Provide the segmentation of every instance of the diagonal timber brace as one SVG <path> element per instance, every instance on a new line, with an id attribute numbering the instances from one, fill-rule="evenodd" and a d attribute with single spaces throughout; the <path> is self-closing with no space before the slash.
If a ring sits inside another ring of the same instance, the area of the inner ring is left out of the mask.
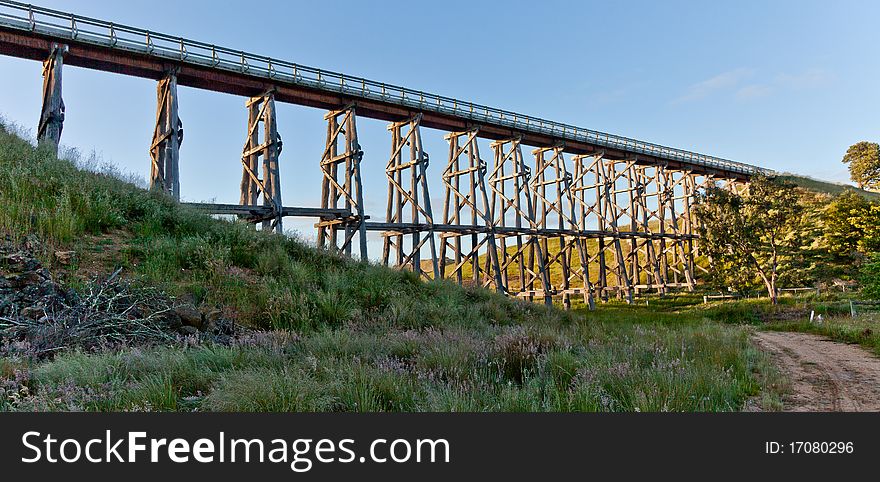
<path id="1" fill-rule="evenodd" d="M 496 141 L 491 144 L 494 154 L 494 162 L 493 169 L 487 180 L 491 193 L 490 213 L 494 223 L 499 228 L 514 227 L 514 232 L 497 235 L 501 271 L 504 285 L 510 294 L 531 299 L 537 294 L 542 294 L 545 304 L 552 304 L 552 288 L 545 253 L 541 246 L 529 182 L 531 178 L 531 170 L 524 162 L 521 145 L 521 138 L 516 138 Z"/>
<path id="2" fill-rule="evenodd" d="M 243 174 L 240 189 L 240 204 L 246 206 L 257 206 L 261 192 L 263 199 L 263 206 L 270 208 L 270 214 L 255 222 L 262 222 L 263 230 L 273 229 L 279 233 L 283 232 L 282 223 L 282 203 L 279 173 L 279 159 L 282 149 L 282 140 L 277 130 L 274 94 L 271 90 L 250 99 L 245 103 L 248 110 L 248 124 L 246 141 L 242 153 Z M 260 177 L 261 159 L 262 157 L 262 178 Z"/>
<path id="3" fill-rule="evenodd" d="M 464 282 L 465 266 L 470 268 L 471 281 L 475 284 L 486 287 L 493 286 L 495 291 L 506 293 L 497 250 L 495 228 L 491 214 L 485 178 L 488 165 L 479 156 L 476 127 L 466 131 L 449 133 L 445 137 L 449 144 L 448 162 L 442 176 L 445 189 L 444 206 L 444 225 L 453 224 L 475 228 L 469 233 L 449 230 L 441 233 L 440 273 L 460 283 Z M 480 249 L 485 249 L 488 261 L 485 268 L 480 262 Z"/>
<path id="4" fill-rule="evenodd" d="M 558 265 L 562 276 L 558 286 L 554 287 L 554 291 L 562 295 L 563 306 L 570 308 L 572 294 L 581 293 L 589 306 L 593 308 L 593 297 L 592 288 L 589 278 L 589 260 L 585 238 L 579 234 L 582 230 L 581 223 L 576 218 L 576 208 L 572 192 L 573 177 L 566 165 L 563 143 L 549 148 L 538 148 L 533 151 L 536 164 L 535 175 L 531 182 L 532 194 L 536 212 L 536 223 L 540 229 L 556 228 L 561 233 L 571 233 L 554 236 L 543 236 L 540 244 L 552 271 L 552 265 Z"/>
<path id="5" fill-rule="evenodd" d="M 333 250 L 351 256 L 355 237 L 357 234 L 360 260 L 367 260 L 367 243 L 364 208 L 364 199 L 361 172 L 361 164 L 363 152 L 358 141 L 356 123 L 356 110 L 353 104 L 338 110 L 328 112 L 325 116 L 327 123 L 327 137 L 320 164 L 322 173 L 322 188 L 321 209 L 342 208 L 352 213 L 349 217 L 323 220 L 316 224 L 318 231 L 318 246 L 322 248 L 331 246 Z"/>
<path id="6" fill-rule="evenodd" d="M 391 154 L 386 167 L 386 175 L 388 182 L 388 192 L 386 212 L 386 222 L 390 225 L 401 225 L 400 229 L 391 229 L 383 232 L 383 247 L 382 262 L 388 267 L 394 257 L 393 265 L 399 268 L 409 267 L 412 271 L 426 278 L 437 279 L 442 277 L 438 261 L 434 231 L 434 221 L 427 181 L 428 154 L 423 150 L 420 129 L 421 115 L 417 115 L 407 120 L 390 124 L 388 128 L 392 136 Z M 423 266 L 420 254 L 427 243 L 431 265 Z M 405 224 L 410 228 L 404 229 Z"/>

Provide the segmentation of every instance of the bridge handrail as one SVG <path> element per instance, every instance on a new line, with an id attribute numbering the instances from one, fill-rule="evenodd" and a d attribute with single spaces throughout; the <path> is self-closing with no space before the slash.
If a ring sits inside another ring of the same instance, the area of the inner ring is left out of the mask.
<path id="1" fill-rule="evenodd" d="M 331 92 L 380 101 L 422 110 L 462 117 L 477 122 L 486 122 L 527 132 L 535 133 L 648 155 L 660 158 L 747 174 L 772 173 L 772 171 L 752 165 L 592 130 L 416 90 L 272 58 L 192 40 L 14 1 L 0 0 L 0 26 L 117 49 L 126 50 L 167 59 L 262 77 Z"/>

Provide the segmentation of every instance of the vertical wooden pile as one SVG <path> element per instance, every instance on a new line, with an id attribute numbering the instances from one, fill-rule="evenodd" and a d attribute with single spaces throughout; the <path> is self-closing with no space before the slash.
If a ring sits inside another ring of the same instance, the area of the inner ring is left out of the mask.
<path id="1" fill-rule="evenodd" d="M 270 213 L 252 221 L 261 222 L 264 230 L 273 229 L 279 233 L 283 232 L 282 225 L 282 203 L 279 173 L 279 159 L 282 149 L 282 141 L 277 129 L 274 94 L 271 90 L 263 94 L 249 99 L 246 103 L 248 111 L 248 123 L 247 136 L 242 154 L 243 176 L 242 174 L 240 204 L 248 206 L 257 206 L 260 193 L 263 193 L 263 206 L 270 208 Z M 263 178 L 259 177 L 261 157 Z"/>
<path id="2" fill-rule="evenodd" d="M 449 144 L 448 162 L 442 176 L 445 188 L 443 232 L 441 236 L 440 264 L 439 269 L 442 275 L 463 284 L 465 265 L 471 268 L 471 282 L 486 287 L 493 286 L 497 292 L 506 292 L 500 266 L 495 237 L 495 228 L 491 215 L 485 180 L 487 165 L 479 156 L 477 137 L 478 128 L 474 128 L 467 131 L 449 133 L 445 137 Z M 480 264 L 480 251 L 484 247 L 488 258 L 488 269 Z M 454 228 L 446 227 L 455 224 Z"/>
<path id="3" fill-rule="evenodd" d="M 392 135 L 391 154 L 386 167 L 386 174 L 388 181 L 388 191 L 386 217 L 388 228 L 383 233 L 383 264 L 409 268 L 420 276 L 428 278 L 440 278 L 442 274 L 438 263 L 434 230 L 434 222 L 427 182 L 428 153 L 423 151 L 420 130 L 421 113 L 405 121 L 392 123 L 387 127 Z M 426 242 L 428 245 L 431 264 L 429 270 L 421 265 L 421 252 Z"/>
<path id="4" fill-rule="evenodd" d="M 42 99 L 42 106 L 37 133 L 38 142 L 50 145 L 57 154 L 63 127 L 65 112 L 65 107 L 62 97 L 62 72 L 64 57 L 68 50 L 67 45 L 53 44 L 48 58 L 43 64 L 42 74 L 43 78 Z"/>
<path id="5" fill-rule="evenodd" d="M 699 195 L 705 190 L 705 182 L 706 176 L 696 174 L 688 170 L 686 177 L 685 184 L 685 197 L 684 195 L 685 206 L 684 227 L 683 232 L 688 236 L 687 245 L 689 268 L 696 284 L 698 277 L 698 273 L 708 274 L 708 270 L 704 267 L 696 263 L 697 259 L 700 255 L 699 248 L 699 243 L 696 238 L 699 234 L 700 222 L 696 214 L 695 206 Z"/>
<path id="6" fill-rule="evenodd" d="M 666 198 L 659 167 L 633 164 L 628 168 L 628 178 L 630 202 L 631 230 L 634 234 L 631 241 L 630 261 L 632 265 L 631 277 L 636 293 L 641 289 L 648 291 L 653 289 L 662 294 L 666 293 L 667 287 L 661 272 L 661 262 L 662 250 L 656 243 L 655 234 L 662 230 L 662 224 L 659 218 L 660 213 L 665 209 Z"/>
<path id="7" fill-rule="evenodd" d="M 679 171 L 669 169 L 661 166 L 657 168 L 658 173 L 656 184 L 661 195 L 658 219 L 662 259 L 666 264 L 663 274 L 665 283 L 677 287 L 684 287 L 691 291 L 695 288 L 693 268 L 692 244 L 689 244 L 691 232 L 685 231 L 691 228 L 689 208 L 692 195 L 688 186 L 689 174 Z M 672 280 L 668 279 L 671 270 Z"/>
<path id="8" fill-rule="evenodd" d="M 624 235 L 619 226 L 622 218 L 631 210 L 631 205 L 620 206 L 619 198 L 623 195 L 631 192 L 629 187 L 620 188 L 623 181 L 622 174 L 630 168 L 631 163 L 606 159 L 603 152 L 573 156 L 574 166 L 572 188 L 572 196 L 578 208 L 576 216 L 587 239 L 595 239 L 596 251 L 589 255 L 590 268 L 595 267 L 596 271 L 595 278 L 587 271 L 596 296 L 607 302 L 609 292 L 614 292 L 618 298 L 625 294 L 630 301 L 633 291 L 633 276 L 627 269 L 627 256 L 624 252 L 623 245 L 625 236 L 632 236 L 632 233 Z M 649 239 L 648 230 L 640 230 L 639 233 Z M 609 277 L 615 281 L 613 287 L 609 282 Z M 617 165 L 623 166 L 618 170 Z"/>
<path id="9" fill-rule="evenodd" d="M 615 291 L 618 298 L 625 293 L 627 302 L 632 303 L 634 292 L 631 279 L 627 271 L 626 262 L 621 242 L 622 232 L 619 225 L 621 217 L 625 215 L 625 209 L 621 204 L 620 195 L 628 192 L 627 188 L 623 188 L 619 186 L 623 181 L 623 176 L 632 163 L 628 161 L 618 161 L 602 158 L 595 165 L 600 181 L 597 185 L 597 193 L 600 214 L 599 221 L 599 229 L 603 234 L 599 241 L 600 261 L 600 281 L 603 291 Z M 616 285 L 612 288 L 608 282 L 609 271 L 615 277 Z M 614 261 L 607 260 L 609 253 Z"/>
<path id="10" fill-rule="evenodd" d="M 509 293 L 532 300 L 536 296 L 543 297 L 545 304 L 552 304 L 552 287 L 546 262 L 546 255 L 541 245 L 530 186 L 531 171 L 524 161 L 519 137 L 490 143 L 494 153 L 494 162 L 493 169 L 487 181 L 492 193 L 490 209 L 497 231 L 496 236 L 500 258 L 499 262 L 504 285 Z M 513 245 L 508 245 L 508 238 L 512 238 Z"/>
<path id="11" fill-rule="evenodd" d="M 604 212 L 604 199 L 602 194 L 605 187 L 605 182 L 603 166 L 603 152 L 573 156 L 572 191 L 572 197 L 576 205 L 576 219 L 585 235 L 589 232 L 595 233 L 587 239 L 595 239 L 596 250 L 591 254 L 588 253 L 589 259 L 586 275 L 595 292 L 594 296 L 606 301 L 608 289 L 606 266 L 606 248 Z M 591 266 L 596 268 L 595 280 L 590 272 Z"/>
<path id="12" fill-rule="evenodd" d="M 161 191 L 171 196 L 176 200 L 180 201 L 179 156 L 179 150 L 183 140 L 183 126 L 178 114 L 177 78 L 176 71 L 171 70 L 157 84 L 157 112 L 150 152 L 151 164 L 150 188 Z"/>
<path id="13" fill-rule="evenodd" d="M 350 105 L 342 109 L 330 112 L 323 117 L 328 121 L 325 147 L 320 163 L 323 177 L 322 181 L 321 208 L 343 208 L 352 213 L 349 217 L 325 219 L 317 223 L 319 247 L 331 246 L 333 250 L 351 256 L 354 237 L 358 234 L 360 260 L 367 260 L 367 244 L 361 171 L 360 167 L 363 154 L 357 135 L 355 105 Z M 340 231 L 344 234 L 342 240 L 337 239 Z M 343 146 L 340 152 L 340 142 Z"/>
<path id="14" fill-rule="evenodd" d="M 586 244 L 580 225 L 575 219 L 575 207 L 571 189 L 573 177 L 566 167 L 563 144 L 548 148 L 538 148 L 533 151 L 536 162 L 535 174 L 531 182 L 532 191 L 536 212 L 536 219 L 539 230 L 543 231 L 541 242 L 542 248 L 547 257 L 547 263 L 551 271 L 554 264 L 560 265 L 561 277 L 559 285 L 554 287 L 554 293 L 562 295 L 563 305 L 568 309 L 571 305 L 571 294 L 582 294 L 587 302 L 592 306 L 592 291 L 588 275 L 589 265 Z"/>

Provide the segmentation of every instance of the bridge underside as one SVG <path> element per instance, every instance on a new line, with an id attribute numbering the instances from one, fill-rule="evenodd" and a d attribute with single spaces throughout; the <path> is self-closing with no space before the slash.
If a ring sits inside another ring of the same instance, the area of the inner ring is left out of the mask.
<path id="1" fill-rule="evenodd" d="M 127 51 L 116 50 L 91 44 L 44 36 L 36 33 L 13 30 L 0 25 L 0 54 L 41 61 L 46 60 L 59 40 L 63 40 L 69 49 L 65 56 L 65 64 L 85 68 L 158 80 L 164 78 L 169 70 L 176 69 L 178 85 L 248 97 L 258 96 L 267 91 L 274 91 L 276 101 L 335 111 L 356 101 L 359 116 L 394 122 L 408 119 L 420 113 L 422 117 L 420 126 L 445 131 L 465 131 L 474 123 L 460 117 L 405 107 L 389 102 L 382 102 L 353 95 L 345 95 L 269 79 L 264 79 L 242 72 L 234 72 Z M 565 139 L 566 153 L 589 154 L 601 151 L 606 159 L 628 159 L 640 164 L 653 165 L 664 163 L 673 168 L 685 168 L 703 174 L 746 180 L 749 174 L 734 170 L 695 164 Z M 493 125 L 489 123 L 481 123 L 478 137 L 496 140 L 519 136 L 525 145 L 540 147 L 553 147 L 563 138 Z"/>
<path id="2" fill-rule="evenodd" d="M 180 199 L 180 182 L 177 165 L 184 131 L 178 113 L 177 85 L 247 96 L 248 129 L 244 136 L 239 204 L 188 204 L 209 213 L 229 215 L 281 233 L 282 219 L 287 216 L 316 217 L 319 246 L 367 260 L 367 232 L 378 232 L 383 239 L 382 264 L 412 270 L 427 279 L 448 278 L 463 284 L 487 287 L 510 295 L 547 302 L 558 296 L 567 307 L 576 296 L 591 306 L 612 296 L 630 300 L 641 292 L 665 293 L 672 289 L 694 289 L 700 274 L 697 222 L 692 207 L 698 192 L 716 184 L 739 190 L 748 182 L 749 173 L 667 159 L 485 123 L 481 125 L 459 117 L 259 78 L 254 76 L 78 42 L 0 27 L 0 53 L 44 62 L 43 112 L 39 140 L 57 145 L 61 134 L 64 104 L 61 98 L 61 71 L 64 64 L 158 80 L 156 125 L 150 150 L 152 187 Z M 281 200 L 282 141 L 275 116 L 276 101 L 326 109 L 327 132 L 324 154 L 316 162 L 323 175 L 320 207 L 284 207 Z M 359 116 L 389 121 L 391 153 L 385 169 L 388 188 L 385 215 L 371 216 L 365 212 L 361 175 L 363 153 L 356 134 Z M 428 190 L 429 160 L 421 145 L 422 127 L 447 131 L 448 154 L 442 167 L 443 206 L 432 206 Z M 490 154 L 481 155 L 479 138 L 491 139 Z"/>

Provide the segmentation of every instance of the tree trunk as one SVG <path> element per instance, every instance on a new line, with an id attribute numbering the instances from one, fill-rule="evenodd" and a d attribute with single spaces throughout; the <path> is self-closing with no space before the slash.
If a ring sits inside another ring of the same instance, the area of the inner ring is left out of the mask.
<path id="1" fill-rule="evenodd" d="M 771 301 L 772 305 L 777 305 L 778 301 L 778 293 L 776 288 L 776 284 L 775 277 L 772 277 L 770 281 L 767 284 L 768 291 Z"/>
<path id="2" fill-rule="evenodd" d="M 768 278 L 763 272 L 759 271 L 759 275 L 761 279 L 765 284 L 769 296 L 773 305 L 776 305 L 778 300 L 777 297 L 776 280 L 776 276 L 772 275 Z"/>

